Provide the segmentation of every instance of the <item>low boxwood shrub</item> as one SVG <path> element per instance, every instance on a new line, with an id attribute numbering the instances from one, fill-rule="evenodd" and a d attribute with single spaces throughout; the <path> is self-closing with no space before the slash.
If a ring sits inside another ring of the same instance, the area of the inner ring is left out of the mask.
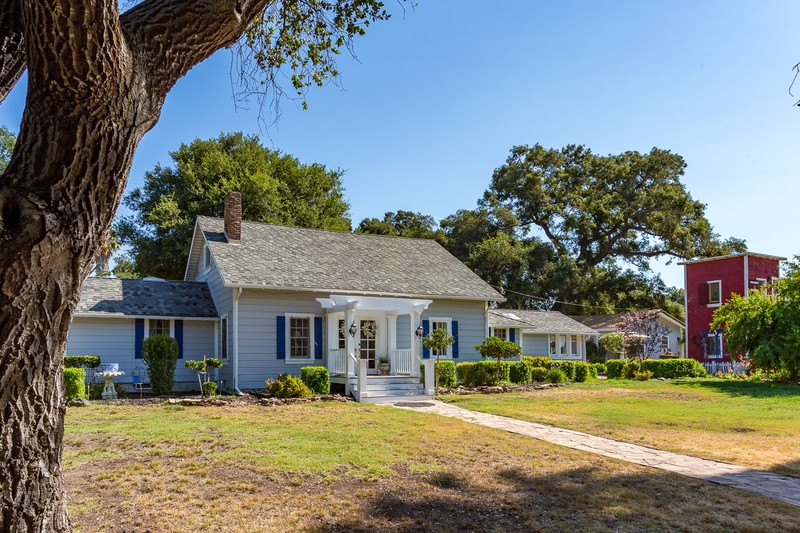
<path id="1" fill-rule="evenodd" d="M 606 374 L 609 379 L 621 379 L 623 376 L 623 371 L 626 361 L 619 359 L 609 359 L 605 363 Z"/>
<path id="2" fill-rule="evenodd" d="M 564 372 L 566 377 L 568 381 L 575 381 L 575 363 L 570 361 L 565 361 L 553 360 L 551 363 L 550 368 L 556 368 L 560 369 Z"/>
<path id="3" fill-rule="evenodd" d="M 683 359 L 668 359 L 646 360 L 642 362 L 641 369 L 652 372 L 655 378 L 663 378 L 672 379 L 690 377 L 705 377 L 707 373 L 704 367 L 697 360 L 689 358 Z"/>
<path id="4" fill-rule="evenodd" d="M 494 361 L 480 361 L 478 362 L 472 362 L 460 363 L 456 365 L 456 370 L 459 381 L 465 386 L 472 386 L 495 385 L 510 381 L 510 362 L 500 362 L 499 379 L 498 378 L 498 362 Z"/>
<path id="5" fill-rule="evenodd" d="M 310 390 L 316 394 L 330 394 L 330 376 L 328 370 L 325 366 L 307 366 L 301 368 L 301 379 Z"/>
<path id="6" fill-rule="evenodd" d="M 88 355 L 73 355 L 64 357 L 64 364 L 65 368 L 95 368 L 99 366 L 101 362 L 100 356 Z"/>
<path id="7" fill-rule="evenodd" d="M 645 370 L 641 370 L 643 371 L 638 371 L 634 373 L 634 379 L 638 381 L 647 381 L 653 378 L 653 372 Z"/>
<path id="8" fill-rule="evenodd" d="M 595 363 L 591 365 L 594 368 L 595 374 L 599 375 L 600 374 L 604 374 L 607 372 L 606 365 L 603 363 Z"/>
<path id="9" fill-rule="evenodd" d="M 89 400 L 98 400 L 102 399 L 102 394 L 104 387 L 104 383 L 92 383 L 89 387 Z M 114 386 L 115 390 L 119 399 L 124 399 L 128 397 L 128 393 L 126 389 L 119 383 L 114 382 Z"/>
<path id="10" fill-rule="evenodd" d="M 455 387 L 457 384 L 457 365 L 451 360 L 434 361 L 434 371 L 438 378 L 438 387 L 445 388 Z M 420 379 L 422 384 L 425 385 L 424 364 L 420 364 Z"/>
<path id="11" fill-rule="evenodd" d="M 634 379 L 636 374 L 641 371 L 641 365 L 638 361 L 634 360 L 630 360 L 626 362 L 623 368 L 622 374 L 625 379 Z"/>
<path id="12" fill-rule="evenodd" d="M 267 389 L 270 396 L 281 398 L 306 398 L 312 396 L 312 392 L 300 378 L 287 374 L 281 374 L 275 381 L 269 380 L 266 381 Z"/>
<path id="13" fill-rule="evenodd" d="M 546 377 L 546 381 L 550 383 L 563 383 L 568 381 L 566 374 L 562 369 L 558 368 L 551 368 L 547 373 Z"/>
<path id="14" fill-rule="evenodd" d="M 63 368 L 64 389 L 65 399 L 67 401 L 78 398 L 85 398 L 86 394 L 85 383 L 86 373 L 83 368 L 71 368 Z"/>
<path id="15" fill-rule="evenodd" d="M 549 371 L 547 368 L 541 367 L 531 367 L 531 378 L 532 382 L 542 383 L 547 381 L 547 375 Z"/>
<path id="16" fill-rule="evenodd" d="M 216 397 L 217 393 L 217 383 L 213 381 L 207 381 L 202 383 L 202 396 L 210 398 Z"/>
<path id="17" fill-rule="evenodd" d="M 552 361 L 551 357 L 545 356 L 524 356 L 523 361 L 529 364 L 534 367 L 539 367 L 549 369 Z"/>
<path id="18" fill-rule="evenodd" d="M 596 380 L 598 377 L 598 369 L 596 364 L 587 363 L 588 379 L 591 380 Z"/>
<path id="19" fill-rule="evenodd" d="M 596 378 L 596 371 L 593 366 L 584 362 L 576 362 L 573 364 L 574 372 L 574 382 L 584 382 Z"/>
<path id="20" fill-rule="evenodd" d="M 529 384 L 532 380 L 532 371 L 533 367 L 528 363 L 524 361 L 510 362 L 510 370 L 509 374 L 511 382 L 517 384 Z"/>

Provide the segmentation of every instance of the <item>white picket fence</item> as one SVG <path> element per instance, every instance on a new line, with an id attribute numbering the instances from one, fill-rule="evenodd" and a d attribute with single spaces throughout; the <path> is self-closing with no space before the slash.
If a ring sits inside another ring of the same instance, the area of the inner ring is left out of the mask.
<path id="1" fill-rule="evenodd" d="M 708 372 L 713 375 L 718 372 L 738 374 L 747 371 L 748 367 L 745 363 L 739 362 L 727 362 L 707 361 L 702 363 L 706 370 Z"/>

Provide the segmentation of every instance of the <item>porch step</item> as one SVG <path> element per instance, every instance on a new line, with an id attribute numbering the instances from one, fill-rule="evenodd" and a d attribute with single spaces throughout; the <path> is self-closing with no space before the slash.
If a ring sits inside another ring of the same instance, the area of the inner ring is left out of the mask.
<path id="1" fill-rule="evenodd" d="M 420 376 L 368 376 L 367 380 L 368 386 L 373 385 L 412 384 L 416 384 L 420 383 Z M 356 377 L 351 376 L 349 379 L 351 385 L 354 385 L 358 382 Z"/>
<path id="2" fill-rule="evenodd" d="M 415 394 L 402 394 L 380 395 L 368 393 L 368 396 L 361 398 L 361 403 L 374 404 L 387 403 L 397 401 L 420 401 L 431 400 L 434 398 L 430 395 L 426 395 L 420 391 Z"/>
<path id="3" fill-rule="evenodd" d="M 367 382 L 367 391 L 389 391 L 412 390 L 422 390 L 424 386 L 420 383 L 390 383 L 386 384 L 378 383 L 373 383 Z"/>

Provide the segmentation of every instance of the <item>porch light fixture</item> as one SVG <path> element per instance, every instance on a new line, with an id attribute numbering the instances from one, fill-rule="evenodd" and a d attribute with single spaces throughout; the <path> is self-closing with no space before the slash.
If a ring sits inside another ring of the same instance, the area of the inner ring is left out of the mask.
<path id="1" fill-rule="evenodd" d="M 415 334 L 417 338 L 421 338 L 423 335 L 423 327 L 421 323 L 415 331 Z"/>
<path id="2" fill-rule="evenodd" d="M 349 328 L 348 331 L 351 337 L 355 337 L 356 334 L 358 330 L 356 324 L 353 322 Z"/>

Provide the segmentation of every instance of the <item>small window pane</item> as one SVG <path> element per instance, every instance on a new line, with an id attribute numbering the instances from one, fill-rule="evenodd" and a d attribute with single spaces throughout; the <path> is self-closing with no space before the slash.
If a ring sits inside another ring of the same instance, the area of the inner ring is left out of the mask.
<path id="1" fill-rule="evenodd" d="M 565 335 L 561 335 L 559 345 L 560 343 L 560 354 L 565 355 L 566 355 L 567 347 L 567 336 Z"/>
<path id="2" fill-rule="evenodd" d="M 170 335 L 170 320 L 154 319 L 149 319 L 149 336 L 160 335 Z"/>
<path id="3" fill-rule="evenodd" d="M 306 359 L 309 358 L 311 353 L 310 348 L 311 344 L 310 319 L 307 317 L 292 317 L 289 322 L 290 326 L 289 336 L 290 338 L 290 358 Z"/>
<path id="4" fill-rule="evenodd" d="M 347 332 L 345 326 L 345 320 L 338 320 L 338 349 L 346 349 L 346 338 Z"/>
<path id="5" fill-rule="evenodd" d="M 442 329 L 449 332 L 448 325 L 448 321 L 431 321 L 431 327 L 432 331 L 439 330 L 437 329 Z M 444 350 L 432 350 L 431 352 L 433 356 L 448 356 L 448 350 Z"/>
<path id="6" fill-rule="evenodd" d="M 572 355 L 578 355 L 578 336 L 576 335 L 572 335 L 571 337 L 571 341 L 570 352 Z"/>
<path id="7" fill-rule="evenodd" d="M 505 328 L 496 328 L 495 330 L 495 334 L 494 336 L 498 338 L 503 340 L 507 340 L 507 329 Z"/>
<path id="8" fill-rule="evenodd" d="M 720 282 L 712 282 L 708 284 L 709 292 L 709 303 L 714 304 L 721 303 L 721 293 Z"/>
<path id="9" fill-rule="evenodd" d="M 556 336 L 554 335 L 549 335 L 549 351 L 550 355 L 556 355 L 557 351 L 556 348 Z"/>

